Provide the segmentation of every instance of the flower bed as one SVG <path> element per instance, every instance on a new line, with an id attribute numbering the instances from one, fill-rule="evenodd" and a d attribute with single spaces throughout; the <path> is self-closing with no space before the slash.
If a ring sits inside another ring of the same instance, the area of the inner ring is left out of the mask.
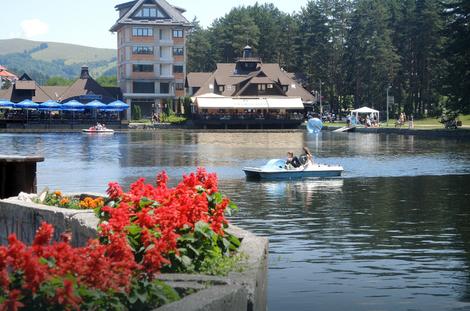
<path id="1" fill-rule="evenodd" d="M 41 204 L 63 208 L 74 209 L 95 209 L 104 207 L 105 202 L 103 197 L 94 197 L 87 196 L 82 199 L 78 197 L 74 196 L 64 196 L 61 191 L 55 191 L 50 193 L 46 191 L 44 199 L 38 198 L 35 199 L 34 202 Z"/>
<path id="2" fill-rule="evenodd" d="M 237 208 L 218 192 L 216 176 L 201 169 L 187 176 L 174 188 L 167 188 L 167 177 L 164 172 L 158 176 L 156 185 L 147 184 L 141 178 L 125 193 L 117 183 L 110 183 L 108 191 L 109 199 L 100 201 L 93 197 L 87 202 L 87 209 L 96 203 L 95 209 L 100 220 L 98 239 L 90 240 L 87 246 L 78 248 L 70 247 L 70 234 L 63 234 L 59 242 L 50 244 L 54 228 L 44 222 L 38 230 L 32 246 L 26 246 L 11 234 L 8 247 L 0 246 L 0 309 L 14 310 L 21 307 L 38 309 L 57 307 L 67 309 L 142 309 L 151 308 L 176 299 L 176 293 L 154 277 L 160 272 L 200 272 L 219 264 L 223 266 L 232 261 L 230 256 L 240 244 L 239 240 L 226 232 L 227 224 L 225 213 Z M 62 195 L 56 192 L 54 200 L 61 206 Z"/>

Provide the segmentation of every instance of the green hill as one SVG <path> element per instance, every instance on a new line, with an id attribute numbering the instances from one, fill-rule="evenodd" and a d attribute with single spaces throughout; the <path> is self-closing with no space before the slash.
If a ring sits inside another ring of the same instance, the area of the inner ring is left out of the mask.
<path id="1" fill-rule="evenodd" d="M 115 75 L 116 71 L 116 50 L 112 49 L 103 49 L 70 44 L 53 42 L 42 42 L 19 39 L 8 39 L 4 40 L 0 40 L 0 65 L 5 66 L 20 76 L 24 72 L 34 76 L 41 76 L 40 79 L 52 76 L 61 76 L 67 78 L 76 78 L 80 71 L 80 67 L 85 64 L 89 66 L 92 75 L 96 77 L 103 75 Z"/>

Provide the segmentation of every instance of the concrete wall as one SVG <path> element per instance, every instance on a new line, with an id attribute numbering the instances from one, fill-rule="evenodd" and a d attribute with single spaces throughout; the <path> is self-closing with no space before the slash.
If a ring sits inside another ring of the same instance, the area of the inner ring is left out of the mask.
<path id="1" fill-rule="evenodd" d="M 54 225 L 55 231 L 54 235 L 57 240 L 64 231 L 72 231 L 72 245 L 76 247 L 85 245 L 90 238 L 96 237 L 96 229 L 98 220 L 92 211 L 88 211 L 72 210 L 56 208 L 38 204 L 20 201 L 15 198 L 8 198 L 10 199 L 0 200 L 0 244 L 6 244 L 8 236 L 13 233 L 22 241 L 29 244 L 33 241 L 36 231 L 44 221 Z"/>
<path id="2" fill-rule="evenodd" d="M 240 251 L 248 257 L 242 264 L 245 269 L 241 272 L 232 272 L 226 277 L 219 277 L 190 274 L 164 274 L 159 277 L 175 288 L 196 289 L 196 293 L 185 297 L 179 301 L 157 309 L 166 311 L 175 310 L 188 310 L 192 311 L 201 310 L 213 311 L 224 310 L 246 310 L 251 311 L 266 310 L 268 239 L 263 237 L 258 237 L 249 232 L 235 226 L 229 226 L 229 232 L 242 239 Z M 96 231 L 98 220 L 92 211 L 73 210 L 51 207 L 43 205 L 21 201 L 16 198 L 0 200 L 0 244 L 7 244 L 8 234 L 15 233 L 19 239 L 28 244 L 32 243 L 36 231 L 44 220 L 55 226 L 55 237 L 57 240 L 62 232 L 72 231 L 72 245 L 77 246 L 84 246 L 90 238 L 96 237 Z M 96 194 L 86 194 L 90 196 L 96 196 Z"/>

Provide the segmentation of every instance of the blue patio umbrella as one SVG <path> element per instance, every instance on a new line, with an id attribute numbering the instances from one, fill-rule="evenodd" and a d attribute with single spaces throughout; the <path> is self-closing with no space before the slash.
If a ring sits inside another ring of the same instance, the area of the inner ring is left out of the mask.
<path id="1" fill-rule="evenodd" d="M 32 101 L 28 99 L 27 99 L 15 104 L 14 103 L 14 108 L 18 108 L 25 109 L 26 111 L 26 122 L 28 122 L 29 116 L 29 110 L 32 109 L 38 109 L 39 105 L 40 104 L 35 103 Z"/>
<path id="2" fill-rule="evenodd" d="M 72 100 L 63 104 L 62 105 L 62 110 L 72 112 L 72 122 L 73 124 L 75 112 L 84 112 L 85 108 L 85 105 L 75 100 Z"/>
<path id="3" fill-rule="evenodd" d="M 14 104 L 14 108 L 31 109 L 37 109 L 39 106 L 39 104 L 35 103 L 32 101 L 28 99 L 22 101 L 18 103 L 16 103 Z"/>
<path id="4" fill-rule="evenodd" d="M 86 104 L 85 105 L 85 109 L 90 109 L 103 110 L 107 108 L 107 105 L 97 100 L 93 100 L 93 101 Z"/>
<path id="5" fill-rule="evenodd" d="M 39 110 L 44 111 L 57 111 L 61 110 L 62 105 L 55 101 L 51 100 L 48 101 L 40 104 L 39 105 Z"/>
<path id="6" fill-rule="evenodd" d="M 0 100 L 0 109 L 5 108 L 13 108 L 14 105 L 15 104 L 7 100 Z"/>
<path id="7" fill-rule="evenodd" d="M 121 109 L 121 111 L 129 109 L 129 105 L 119 100 L 117 100 L 107 105 L 107 109 Z"/>
<path id="8" fill-rule="evenodd" d="M 85 105 L 85 109 L 92 110 L 92 113 L 95 118 L 96 120 L 98 116 L 97 113 L 98 110 L 102 111 L 107 109 L 107 105 L 97 100 L 94 100 L 86 104 Z"/>
<path id="9" fill-rule="evenodd" d="M 84 111 L 85 107 L 85 105 L 75 100 L 72 100 L 63 104 L 62 105 L 62 110 L 67 111 Z"/>

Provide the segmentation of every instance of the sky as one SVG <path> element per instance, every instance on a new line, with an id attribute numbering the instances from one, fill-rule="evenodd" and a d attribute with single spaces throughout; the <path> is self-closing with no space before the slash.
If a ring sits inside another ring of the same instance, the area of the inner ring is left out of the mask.
<path id="1" fill-rule="evenodd" d="M 0 27 L 0 39 L 21 38 L 37 41 L 45 41 L 62 42 L 95 47 L 108 48 L 116 48 L 116 36 L 108 31 L 119 16 L 114 6 L 129 0 L 0 0 L 0 9 L 2 13 L 2 23 Z M 217 18 L 224 16 L 231 8 L 244 5 L 254 5 L 257 0 L 168 0 L 169 3 L 186 9 L 185 17 L 190 21 L 196 16 L 202 26 L 207 27 Z M 267 1 L 259 0 L 258 3 L 272 3 L 282 11 L 289 13 L 300 11 L 301 7 L 305 6 L 308 0 L 275 0 Z"/>

